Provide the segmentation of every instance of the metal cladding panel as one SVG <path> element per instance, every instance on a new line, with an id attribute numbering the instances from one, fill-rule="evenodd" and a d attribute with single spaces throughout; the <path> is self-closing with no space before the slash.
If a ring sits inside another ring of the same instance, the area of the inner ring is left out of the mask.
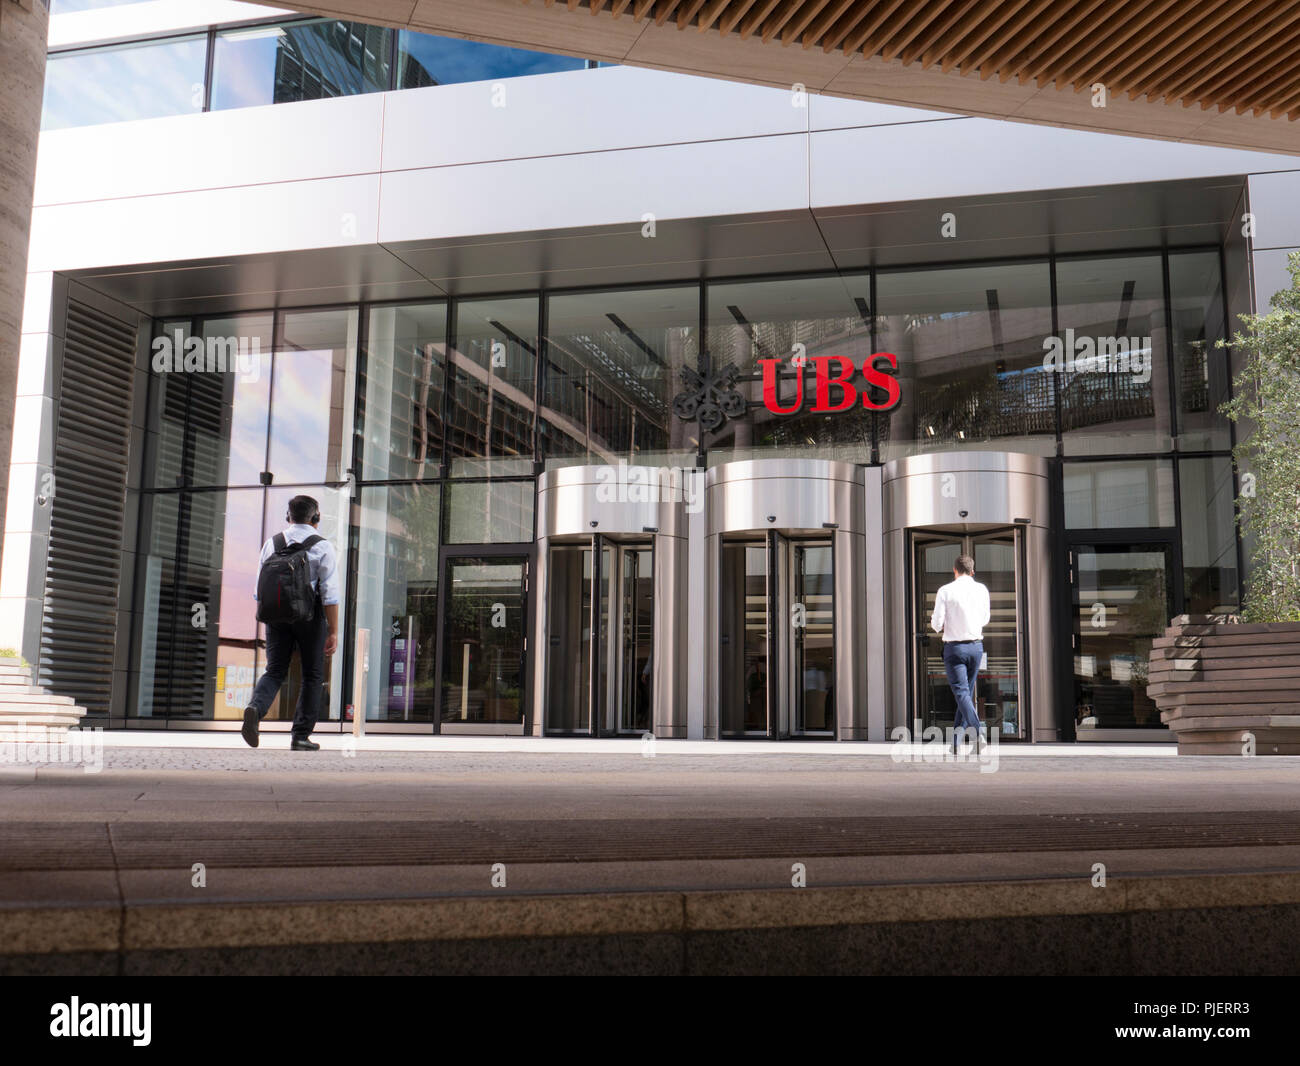
<path id="1" fill-rule="evenodd" d="M 538 539 L 562 536 L 589 536 L 593 534 L 641 534 L 652 528 L 661 536 L 682 537 L 686 535 L 685 510 L 693 494 L 698 494 L 698 476 L 672 468 L 609 465 L 572 467 L 547 472 L 539 478 L 537 516 Z"/>
<path id="2" fill-rule="evenodd" d="M 391 171 L 563 154 L 807 132 L 808 110 L 790 106 L 790 91 L 625 66 L 416 88 L 386 95 L 383 136 L 383 167 Z"/>
<path id="3" fill-rule="evenodd" d="M 863 202 L 862 159 L 888 159 L 892 165 L 873 169 L 870 202 L 883 203 L 1194 178 L 1226 176 L 1269 170 L 1296 169 L 1295 156 L 1187 144 L 987 119 L 975 118 L 842 129 L 813 133 L 810 138 L 810 203 L 816 209 Z M 936 165 L 937 152 L 960 165 Z M 941 221 L 935 212 L 932 229 L 937 234 Z"/>
<path id="4" fill-rule="evenodd" d="M 836 708 L 836 738 L 842 740 L 869 740 L 868 656 L 863 654 L 871 624 L 868 620 L 868 589 L 869 579 L 865 547 L 866 537 L 858 534 L 837 534 L 834 539 L 835 604 L 834 613 L 836 692 L 852 694 Z"/>
<path id="5" fill-rule="evenodd" d="M 886 531 L 922 527 L 988 524 L 1004 525 L 1026 518 L 1031 525 L 1050 528 L 1048 465 L 1045 459 L 1033 455 L 973 451 L 926 454 L 893 461 L 886 465 L 883 480 Z"/>
<path id="6" fill-rule="evenodd" d="M 773 459 L 728 463 L 710 470 L 706 479 L 706 501 L 710 535 L 775 529 L 790 530 L 821 530 L 830 524 L 847 532 L 863 532 L 861 524 L 865 516 L 865 491 L 860 469 L 851 464 L 818 460 Z"/>

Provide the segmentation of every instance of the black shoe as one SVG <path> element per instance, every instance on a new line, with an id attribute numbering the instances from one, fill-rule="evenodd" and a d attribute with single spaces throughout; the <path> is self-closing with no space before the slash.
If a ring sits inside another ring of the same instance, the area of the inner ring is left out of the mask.
<path id="1" fill-rule="evenodd" d="M 294 736 L 291 741 L 291 750 L 298 751 L 316 751 L 320 749 L 320 745 L 312 741 L 308 738 Z"/>
<path id="2" fill-rule="evenodd" d="M 245 709 L 241 731 L 244 740 L 251 747 L 256 748 L 259 744 L 259 715 L 255 708 L 250 706 Z"/>

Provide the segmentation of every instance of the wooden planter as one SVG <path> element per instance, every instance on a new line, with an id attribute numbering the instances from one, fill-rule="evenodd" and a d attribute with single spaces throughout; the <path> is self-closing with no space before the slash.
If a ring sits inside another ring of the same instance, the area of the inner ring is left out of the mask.
<path id="1" fill-rule="evenodd" d="M 1300 755 L 1300 623 L 1234 624 L 1229 616 L 1183 615 L 1175 618 L 1163 637 L 1154 640 L 1150 657 L 1147 693 L 1160 709 L 1162 720 L 1176 736 L 1180 754 L 1246 755 L 1250 735 L 1254 738 L 1255 755 Z"/>

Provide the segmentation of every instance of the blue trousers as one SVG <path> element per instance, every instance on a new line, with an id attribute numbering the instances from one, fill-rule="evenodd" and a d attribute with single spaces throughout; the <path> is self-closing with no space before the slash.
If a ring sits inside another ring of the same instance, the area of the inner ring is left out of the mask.
<path id="1" fill-rule="evenodd" d="M 310 736 L 318 719 L 323 687 L 324 647 L 328 629 L 324 611 L 318 607 L 314 618 L 310 621 L 288 625 L 267 624 L 265 628 L 266 640 L 266 667 L 254 690 L 249 706 L 255 708 L 260 719 L 265 717 L 288 673 L 295 645 L 301 657 L 302 681 L 291 730 L 293 737 L 305 739 Z"/>
<path id="2" fill-rule="evenodd" d="M 944 642 L 943 657 L 946 676 L 956 702 L 955 728 L 959 730 L 975 730 L 969 736 L 974 737 L 979 732 L 980 720 L 974 701 L 978 673 L 983 654 L 982 641 L 963 641 L 959 642 Z"/>

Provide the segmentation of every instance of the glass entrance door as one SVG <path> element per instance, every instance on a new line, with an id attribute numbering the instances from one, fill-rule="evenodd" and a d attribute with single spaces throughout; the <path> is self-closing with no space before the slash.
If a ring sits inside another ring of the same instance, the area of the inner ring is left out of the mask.
<path id="1" fill-rule="evenodd" d="M 471 730 L 475 727 L 522 727 L 524 712 L 523 689 L 524 607 L 526 560 L 523 556 L 451 556 L 446 559 L 440 723 L 444 731 Z"/>
<path id="2" fill-rule="evenodd" d="M 1026 719 L 1021 696 L 1023 672 L 1022 552 L 1020 532 L 1015 527 L 972 534 L 919 531 L 912 532 L 913 712 L 923 729 L 936 726 L 946 731 L 955 725 L 955 703 L 944 670 L 942 637 L 929 627 L 939 589 L 953 580 L 953 567 L 959 554 L 971 555 L 975 562 L 975 579 L 989 587 L 991 616 L 983 631 L 984 658 L 979 672 L 974 700 L 982 725 L 1005 739 L 1023 738 Z"/>
<path id="3" fill-rule="evenodd" d="M 642 733 L 653 729 L 652 681 L 653 677 L 654 554 L 650 543 L 617 541 L 598 535 L 585 542 L 553 544 L 549 550 L 546 668 L 546 731 L 550 733 L 604 735 Z"/>
<path id="4" fill-rule="evenodd" d="M 1074 623 L 1074 689 L 1077 738 L 1086 740 L 1090 734 L 1107 729 L 1164 728 L 1155 704 L 1146 694 L 1148 662 L 1153 639 L 1163 634 L 1171 615 L 1171 545 L 1167 543 L 1124 543 L 1073 544 L 1070 551 Z"/>
<path id="5" fill-rule="evenodd" d="M 618 636 L 619 647 L 618 668 L 617 731 L 625 733 L 642 733 L 653 730 L 653 710 L 651 700 L 653 673 L 653 620 L 654 616 L 653 551 L 649 546 L 624 546 L 618 552 L 620 614 Z"/>
<path id="6" fill-rule="evenodd" d="M 720 551 L 719 628 L 719 732 L 726 737 L 834 736 L 835 729 L 835 700 L 834 565 L 831 539 L 797 538 L 773 531 L 760 539 L 724 538 Z"/>

